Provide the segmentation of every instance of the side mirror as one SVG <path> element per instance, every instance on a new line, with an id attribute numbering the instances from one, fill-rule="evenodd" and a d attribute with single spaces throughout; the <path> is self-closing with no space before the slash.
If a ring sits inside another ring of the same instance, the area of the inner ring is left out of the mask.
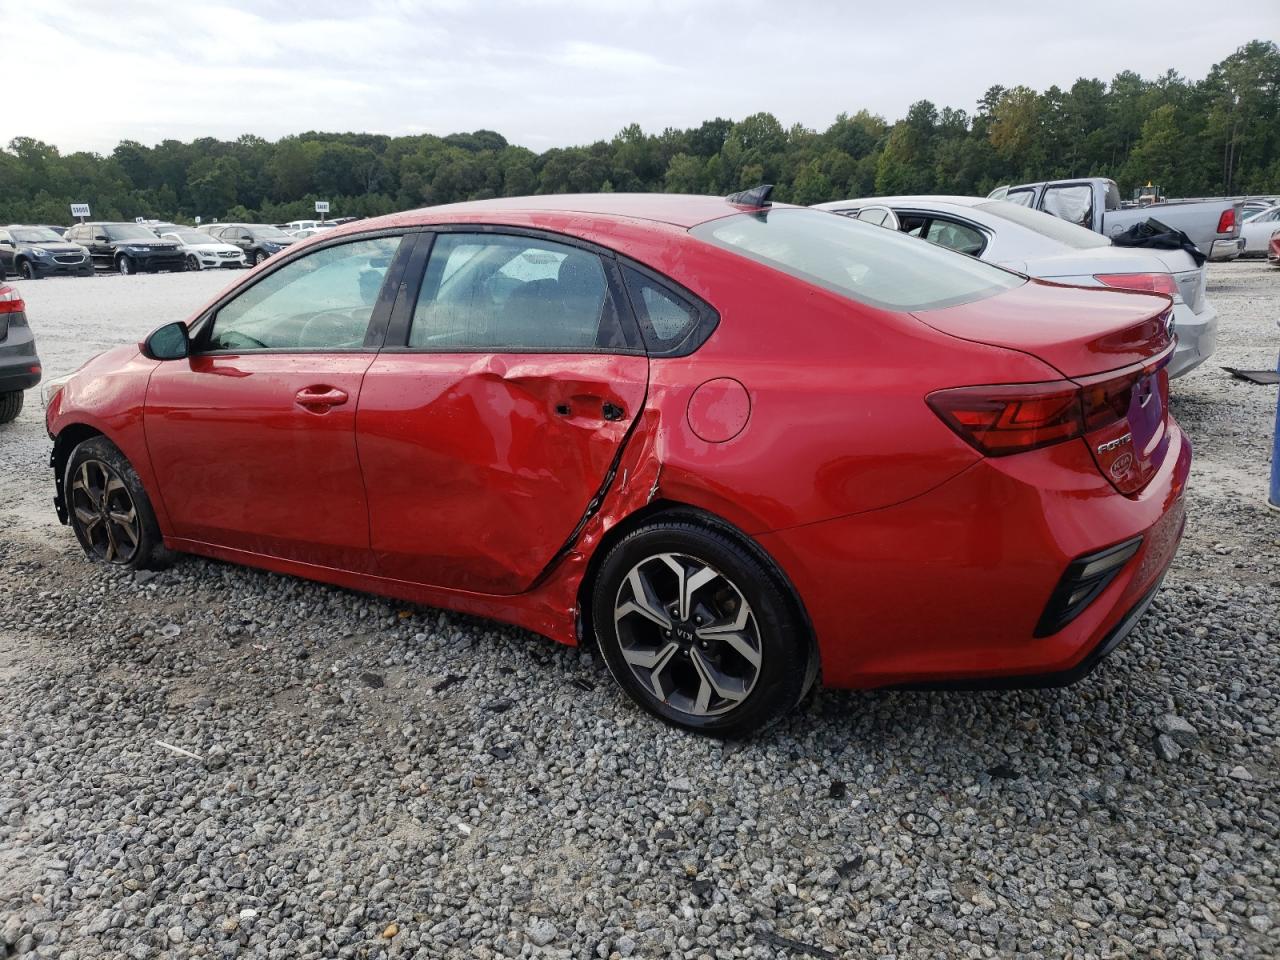
<path id="1" fill-rule="evenodd" d="M 188 357 L 190 350 L 189 331 L 184 322 L 174 322 L 165 325 L 152 332 L 141 345 L 142 353 L 149 358 L 161 361 L 182 359 Z"/>

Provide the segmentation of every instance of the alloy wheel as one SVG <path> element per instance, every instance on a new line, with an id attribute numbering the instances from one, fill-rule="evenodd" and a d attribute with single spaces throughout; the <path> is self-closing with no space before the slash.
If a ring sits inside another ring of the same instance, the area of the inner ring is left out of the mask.
<path id="1" fill-rule="evenodd" d="M 113 468 L 100 460 L 88 459 L 81 463 L 71 483 L 71 507 L 76 524 L 92 554 L 101 561 L 122 564 L 130 562 L 139 549 L 141 538 L 141 525 L 134 502 L 123 480 Z"/>
<path id="2" fill-rule="evenodd" d="M 201 269 L 201 261 L 194 255 L 188 255 L 186 266 L 189 271 L 197 271 Z"/>
<path id="3" fill-rule="evenodd" d="M 30 280 L 34 278 L 34 271 L 29 262 L 25 262 L 21 265 L 20 274 L 23 279 Z"/>
<path id="4" fill-rule="evenodd" d="M 698 718 L 724 714 L 738 707 L 751 693 L 761 670 L 762 648 L 757 620 L 741 589 L 720 571 L 691 556 L 674 553 L 655 554 L 634 565 L 621 584 L 614 605 L 614 620 L 620 653 L 638 682 L 661 702 L 678 711 Z"/>
<path id="5" fill-rule="evenodd" d="M 120 256 L 117 263 L 119 273 L 123 275 L 128 275 L 133 273 L 133 266 L 129 256 Z"/>

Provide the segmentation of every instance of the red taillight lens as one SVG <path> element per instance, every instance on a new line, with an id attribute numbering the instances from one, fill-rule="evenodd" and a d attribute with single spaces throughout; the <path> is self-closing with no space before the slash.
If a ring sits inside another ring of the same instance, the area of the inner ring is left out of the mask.
<path id="1" fill-rule="evenodd" d="M 1095 279 L 1109 287 L 1147 292 L 1163 293 L 1172 297 L 1178 295 L 1178 288 L 1172 274 L 1164 273 L 1136 273 L 1132 274 L 1117 274 L 1095 275 Z"/>
<path id="2" fill-rule="evenodd" d="M 1080 388 L 1069 380 L 1043 383 L 966 387 L 937 391 L 927 396 L 927 402 L 937 415 L 964 440 L 987 456 L 1003 456 L 1069 440 L 1082 435 L 1084 429 L 1081 414 Z"/>
<path id="3" fill-rule="evenodd" d="M 23 312 L 25 309 L 25 304 L 18 292 L 11 287 L 0 285 L 0 313 L 10 313 Z"/>
<path id="4" fill-rule="evenodd" d="M 1229 233 L 1234 229 L 1236 221 L 1236 215 L 1234 207 L 1224 211 L 1220 216 L 1217 226 L 1217 233 Z"/>

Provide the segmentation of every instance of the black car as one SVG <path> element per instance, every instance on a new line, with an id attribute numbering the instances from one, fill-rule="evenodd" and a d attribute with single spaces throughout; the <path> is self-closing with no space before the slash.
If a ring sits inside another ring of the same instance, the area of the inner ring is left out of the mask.
<path id="1" fill-rule="evenodd" d="M 37 385 L 41 379 L 42 367 L 36 352 L 34 338 L 25 313 L 25 303 L 16 289 L 0 281 L 0 424 L 12 422 L 22 410 L 24 398 L 23 391 Z"/>
<path id="2" fill-rule="evenodd" d="M 93 269 L 88 250 L 82 246 L 64 241 L 56 232 L 44 226 L 10 225 L 0 229 L 0 283 L 8 276 L 17 275 L 27 279 L 37 279 L 54 275 L 69 275 L 92 276 Z"/>
<path id="3" fill-rule="evenodd" d="M 66 239 L 87 246 L 95 266 L 107 269 L 114 269 L 125 275 L 141 271 L 155 272 L 162 270 L 182 271 L 185 267 L 185 258 L 179 244 L 170 240 L 163 240 L 145 226 L 135 223 L 90 222 L 73 225 L 66 235 Z"/>
<path id="4" fill-rule="evenodd" d="M 231 223 L 209 225 L 204 228 L 206 232 L 216 239 L 240 247 L 245 253 L 246 260 L 251 266 L 259 264 L 273 254 L 297 242 L 297 238 L 272 225 L 262 224 Z"/>

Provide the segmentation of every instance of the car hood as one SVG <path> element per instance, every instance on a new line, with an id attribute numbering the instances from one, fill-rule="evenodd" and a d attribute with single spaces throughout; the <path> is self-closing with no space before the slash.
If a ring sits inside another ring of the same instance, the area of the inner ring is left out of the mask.
<path id="1" fill-rule="evenodd" d="M 226 252 L 239 254 L 243 251 L 238 247 L 234 245 L 225 243 L 202 243 L 198 244 L 182 244 L 184 250 L 206 253 L 221 253 Z"/>
<path id="2" fill-rule="evenodd" d="M 157 239 L 153 240 L 140 239 L 124 240 L 113 240 L 111 243 L 122 246 L 145 246 L 155 248 L 175 249 L 179 246 L 175 241 L 169 240 Z"/>
<path id="3" fill-rule="evenodd" d="M 1049 255 L 1029 257 L 1012 266 L 1033 277 L 1049 279 L 1053 278 L 1114 273 L 1177 273 L 1198 269 L 1193 258 L 1184 250 L 1160 250 L 1152 248 L 1097 247 L 1086 249 L 1072 249 Z"/>
<path id="4" fill-rule="evenodd" d="M 62 241 L 38 242 L 24 242 L 17 244 L 18 249 L 30 250 L 36 248 L 46 250 L 54 254 L 85 253 L 85 248 L 77 244 Z"/>
<path id="5" fill-rule="evenodd" d="M 982 300 L 913 314 L 917 319 L 942 332 L 966 340 L 1017 350 L 1037 357 L 1069 377 L 1088 376 L 1145 361 L 1152 355 L 1151 344 L 1164 334 L 1164 317 L 1172 306 L 1169 296 L 1105 288 L 1079 287 L 1032 280 L 1019 287 Z"/>

